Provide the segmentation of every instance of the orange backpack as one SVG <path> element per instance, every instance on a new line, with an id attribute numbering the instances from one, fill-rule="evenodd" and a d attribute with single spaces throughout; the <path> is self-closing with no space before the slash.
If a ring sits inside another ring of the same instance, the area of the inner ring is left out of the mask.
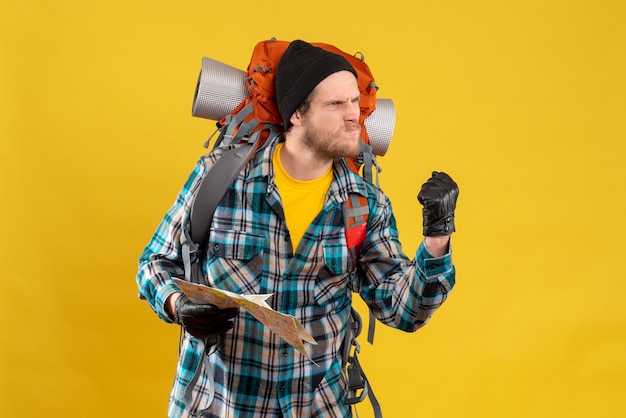
<path id="1" fill-rule="evenodd" d="M 231 143 L 236 143 L 248 135 L 253 135 L 257 132 L 265 132 L 261 135 L 259 146 L 263 145 L 270 135 L 269 125 L 282 127 L 283 122 L 277 107 L 275 93 L 275 71 L 282 55 L 289 45 L 289 42 L 272 39 L 260 42 L 255 47 L 247 71 L 247 89 L 249 94 L 229 115 L 222 118 L 218 124 L 218 129 L 227 126 L 215 143 L 220 144 L 224 137 L 232 137 Z M 361 96 L 359 104 L 361 110 L 360 119 L 361 126 L 364 126 L 365 119 L 376 109 L 376 93 L 378 88 L 371 72 L 363 58 L 348 54 L 331 45 L 322 43 L 311 43 L 316 46 L 345 57 L 357 72 L 358 85 Z M 361 129 L 361 139 L 363 143 L 370 145 L 367 129 Z M 360 164 L 352 158 L 347 160 L 353 171 L 358 172 Z M 232 124 L 232 115 L 239 115 L 238 119 L 243 125 Z M 248 128 L 237 135 L 242 125 Z"/>

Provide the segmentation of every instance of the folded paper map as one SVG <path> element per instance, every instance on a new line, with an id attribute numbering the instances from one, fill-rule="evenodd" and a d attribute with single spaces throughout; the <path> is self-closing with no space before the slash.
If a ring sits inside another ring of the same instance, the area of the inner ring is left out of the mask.
<path id="1" fill-rule="evenodd" d="M 238 294 L 220 289 L 192 283 L 175 278 L 174 281 L 184 294 L 192 301 L 196 303 L 207 303 L 212 304 L 220 308 L 239 307 L 244 309 L 305 356 L 312 361 L 304 346 L 303 340 L 314 345 L 318 343 L 295 317 L 275 311 L 265 302 L 273 294 L 258 294 L 248 295 Z"/>

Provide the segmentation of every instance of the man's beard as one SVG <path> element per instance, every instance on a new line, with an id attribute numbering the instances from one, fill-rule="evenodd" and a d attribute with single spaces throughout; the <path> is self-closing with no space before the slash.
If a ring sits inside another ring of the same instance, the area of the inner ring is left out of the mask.
<path id="1" fill-rule="evenodd" d="M 344 157 L 353 157 L 357 155 L 359 151 L 359 145 L 358 141 L 350 143 L 340 138 L 345 130 L 354 127 L 347 124 L 343 127 L 334 132 L 322 132 L 305 122 L 305 130 L 303 140 L 304 144 L 312 151 L 315 156 L 321 159 L 331 160 Z M 358 123 L 353 126 L 360 126 Z"/>

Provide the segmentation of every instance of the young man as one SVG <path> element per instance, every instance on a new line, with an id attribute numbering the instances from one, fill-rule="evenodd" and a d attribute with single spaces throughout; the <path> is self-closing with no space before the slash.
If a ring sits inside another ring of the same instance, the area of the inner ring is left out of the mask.
<path id="1" fill-rule="evenodd" d="M 180 324 L 186 329 L 176 377 L 170 398 L 169 417 L 351 417 L 350 406 L 345 403 L 346 381 L 342 368 L 341 347 L 350 310 L 352 293 L 358 293 L 382 323 L 411 333 L 424 325 L 455 285 L 455 272 L 449 251 L 458 187 L 445 173 L 436 173 L 423 185 L 418 198 L 423 205 L 424 240 L 412 261 L 402 253 L 390 202 L 382 192 L 351 171 L 342 157 L 355 156 L 360 148 L 359 93 L 355 71 L 344 58 L 298 40 L 288 46 L 276 69 L 276 93 L 278 107 L 285 125 L 285 134 L 258 152 L 240 174 L 216 210 L 211 227 L 204 268 L 210 286 L 238 293 L 271 293 L 270 305 L 276 310 L 296 317 L 319 343 L 310 347 L 312 362 L 243 311 L 193 303 L 180 292 L 171 278 L 183 278 L 180 238 L 182 228 L 189 219 L 193 195 L 208 170 L 224 151 L 217 149 L 201 159 L 140 258 L 137 279 L 140 295 L 163 320 Z M 367 230 L 357 263 L 359 281 L 351 281 L 352 260 L 346 243 L 342 204 L 353 193 L 367 197 L 370 212 Z"/>

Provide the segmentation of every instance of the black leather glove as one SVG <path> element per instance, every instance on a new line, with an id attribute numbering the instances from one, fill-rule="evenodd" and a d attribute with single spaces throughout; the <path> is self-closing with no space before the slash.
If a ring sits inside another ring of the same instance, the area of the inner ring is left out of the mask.
<path id="1" fill-rule="evenodd" d="M 233 327 L 233 323 L 232 319 L 238 314 L 239 310 L 237 307 L 221 309 L 216 307 L 215 305 L 195 303 L 188 299 L 187 295 L 181 294 L 175 303 L 175 322 L 183 326 L 187 332 L 196 338 L 204 340 L 209 337 L 213 337 L 226 332 Z"/>
<path id="2" fill-rule="evenodd" d="M 446 236 L 451 234 L 455 231 L 454 218 L 454 213 L 459 191 L 457 184 L 445 172 L 433 172 L 431 177 L 422 187 L 417 197 L 418 201 L 423 205 L 423 236 Z"/>

